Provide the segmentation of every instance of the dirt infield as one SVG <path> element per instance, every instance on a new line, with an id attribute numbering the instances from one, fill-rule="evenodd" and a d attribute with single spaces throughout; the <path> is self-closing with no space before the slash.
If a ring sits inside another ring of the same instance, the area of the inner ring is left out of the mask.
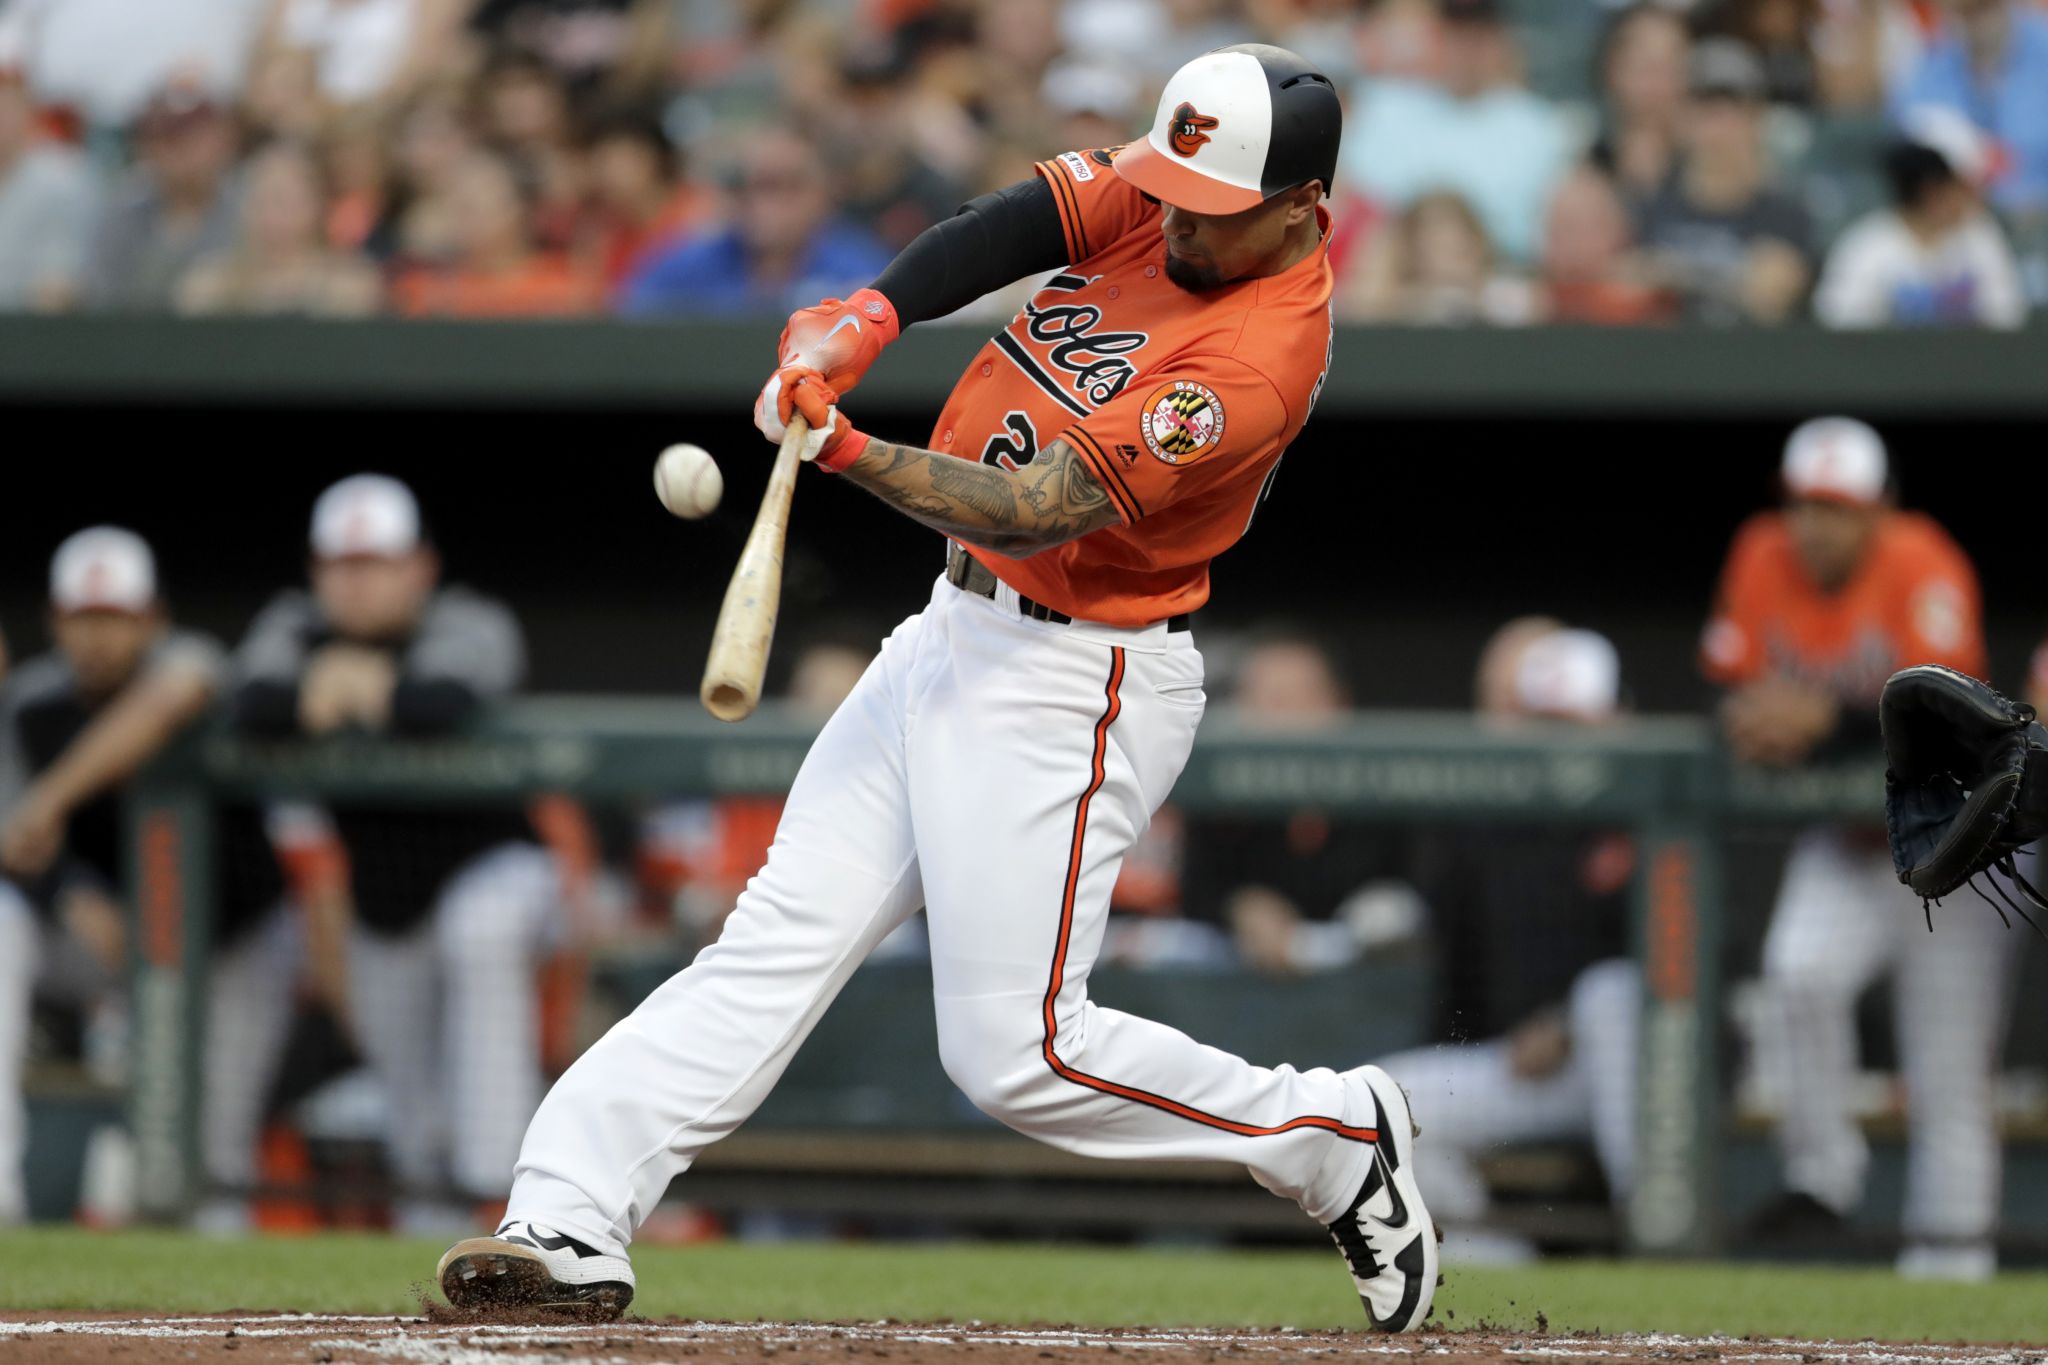
<path id="1" fill-rule="evenodd" d="M 427 1318 L 286 1315 L 210 1316 L 0 1315 L 0 1356 L 10 1365 L 78 1365 L 110 1361 L 133 1365 L 202 1360 L 233 1351 L 233 1365 L 630 1365 L 745 1362 L 917 1365 L 962 1358 L 980 1365 L 1100 1362 L 1105 1356 L 1138 1355 L 1149 1365 L 1253 1360 L 1275 1356 L 1311 1359 L 1400 1357 L 1456 1365 L 1552 1365 L 1576 1360 L 1661 1365 L 2048 1365 L 2042 1349 L 1568 1333 L 1506 1334 L 1479 1329 L 1388 1338 L 1359 1333 L 1211 1330 L 1119 1330 L 882 1322 L 853 1324 L 731 1323 L 638 1320 L 598 1325 L 515 1325 L 437 1322 Z"/>

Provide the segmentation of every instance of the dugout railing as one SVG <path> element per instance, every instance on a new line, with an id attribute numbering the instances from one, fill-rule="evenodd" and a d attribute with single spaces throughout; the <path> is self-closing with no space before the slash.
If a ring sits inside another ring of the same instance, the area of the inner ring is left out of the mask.
<path id="1" fill-rule="evenodd" d="M 1218 716 L 1207 724 L 1172 798 L 1184 812 L 1285 813 L 1305 806 L 1389 824 L 1491 823 L 1628 829 L 1637 839 L 1633 939 L 1646 981 L 1638 1095 L 1639 1173 L 1621 1232 L 1637 1250 L 1700 1253 L 1718 1245 L 1720 980 L 1723 835 L 1737 821 L 1791 826 L 1836 817 L 1873 817 L 1881 810 L 1882 768 L 1869 762 L 1770 773 L 1728 765 L 1702 719 L 1637 717 L 1602 728 L 1485 728 L 1463 715 L 1378 713 L 1306 736 L 1238 732 Z M 183 742 L 133 786 L 128 832 L 138 912 L 131 1116 L 144 1212 L 175 1218 L 201 1195 L 198 1154 L 198 1054 L 205 1003 L 202 980 L 214 883 L 212 821 L 221 801 L 259 799 L 436 802 L 516 801 L 538 792 L 559 792 L 596 802 L 630 804 L 694 796 L 782 794 L 789 787 L 813 730 L 770 707 L 742 726 L 720 725 L 689 703 L 638 699 L 532 698 L 506 707 L 466 736 L 428 742 L 255 743 L 212 732 Z"/>

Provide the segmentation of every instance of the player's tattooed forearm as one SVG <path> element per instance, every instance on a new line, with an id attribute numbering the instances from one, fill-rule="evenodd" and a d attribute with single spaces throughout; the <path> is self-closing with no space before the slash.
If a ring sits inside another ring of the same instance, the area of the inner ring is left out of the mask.
<path id="1" fill-rule="evenodd" d="M 1027 555 L 1077 538 L 1116 520 L 1107 493 L 1071 447 L 1055 440 L 1022 469 L 1009 470 L 919 449 L 872 440 L 847 475 L 912 518 L 966 542 L 1012 556 Z"/>
<path id="2" fill-rule="evenodd" d="M 1018 496 L 1008 477 L 993 467 L 958 459 L 942 458 L 931 463 L 930 474 L 933 488 L 940 494 L 954 498 L 995 525 L 1008 527 L 1015 524 L 1018 518 Z"/>

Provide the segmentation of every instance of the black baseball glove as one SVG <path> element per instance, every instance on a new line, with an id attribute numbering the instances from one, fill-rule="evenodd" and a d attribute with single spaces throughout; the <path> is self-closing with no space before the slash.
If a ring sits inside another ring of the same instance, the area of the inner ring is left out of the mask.
<path id="1" fill-rule="evenodd" d="M 2014 853 L 2048 833 L 2048 736 L 2031 706 L 2012 701 L 1979 680 L 1942 666 L 1920 665 L 1893 674 L 1882 692 L 1879 711 L 1887 762 L 1887 824 L 1892 855 L 1899 879 L 1930 905 L 1967 884 L 2004 916 L 2004 912 L 1972 879 L 1990 870 L 2004 875 L 1986 878 L 2006 904 L 2033 925 L 2032 917 L 2007 894 L 2007 885 L 2044 911 L 2048 902 L 2016 869 Z"/>

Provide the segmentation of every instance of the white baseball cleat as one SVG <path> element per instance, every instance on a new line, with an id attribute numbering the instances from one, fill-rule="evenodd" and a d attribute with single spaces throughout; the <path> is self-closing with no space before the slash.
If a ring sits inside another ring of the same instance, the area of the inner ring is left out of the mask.
<path id="1" fill-rule="evenodd" d="M 1412 1331 L 1428 1317 L 1439 1275 L 1438 1233 L 1419 1195 L 1413 1168 L 1414 1126 L 1405 1093 L 1387 1073 L 1374 1065 L 1348 1073 L 1346 1079 L 1361 1085 L 1371 1095 L 1376 1111 L 1374 1127 L 1378 1135 L 1369 1169 L 1351 1209 L 1327 1227 L 1347 1265 L 1373 1329 L 1391 1333 Z"/>
<path id="2" fill-rule="evenodd" d="M 627 1258 L 599 1253 L 583 1243 L 528 1221 L 508 1221 L 492 1236 L 459 1241 L 441 1257 L 436 1276 L 449 1303 L 462 1310 L 532 1311 L 605 1319 L 620 1316 L 633 1299 L 635 1280 Z"/>

